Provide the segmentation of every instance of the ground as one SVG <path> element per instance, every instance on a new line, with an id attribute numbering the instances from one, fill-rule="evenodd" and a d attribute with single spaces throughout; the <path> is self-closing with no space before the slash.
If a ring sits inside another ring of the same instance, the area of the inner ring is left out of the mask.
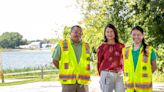
<path id="1" fill-rule="evenodd" d="M 61 84 L 57 81 L 53 81 L 55 82 L 41 82 L 29 83 L 20 85 L 8 86 L 1 86 L 0 88 L 1 92 L 3 89 L 3 92 L 61 92 Z M 91 77 L 92 82 L 91 83 L 89 86 L 89 92 L 102 92 L 100 91 L 99 82 L 99 77 L 95 76 L 97 77 L 93 76 L 95 77 Z M 154 83 L 153 85 L 153 89 L 154 91 L 152 92 L 164 92 L 164 83 Z"/>

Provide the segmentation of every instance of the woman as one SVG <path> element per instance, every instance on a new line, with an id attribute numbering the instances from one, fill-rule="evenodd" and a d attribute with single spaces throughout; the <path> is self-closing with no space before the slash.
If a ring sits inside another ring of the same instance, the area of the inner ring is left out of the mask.
<path id="1" fill-rule="evenodd" d="M 98 63 L 97 65 L 98 71 L 100 75 L 100 85 L 102 92 L 113 92 L 114 89 L 115 91 L 116 92 L 124 92 L 124 88 L 122 75 L 123 71 L 122 54 L 122 48 L 125 46 L 119 42 L 118 37 L 117 31 L 113 24 L 109 24 L 105 27 L 104 34 L 104 41 L 98 48 L 98 54 L 97 52 L 98 59 Z"/>
<path id="2" fill-rule="evenodd" d="M 132 29 L 131 34 L 133 41 L 133 45 L 124 49 L 123 50 L 124 68 L 124 79 L 126 88 L 126 92 L 152 92 L 152 74 L 156 69 L 156 54 L 153 48 L 152 47 L 145 44 L 144 39 L 144 33 L 142 28 L 138 26 L 136 26 Z"/>

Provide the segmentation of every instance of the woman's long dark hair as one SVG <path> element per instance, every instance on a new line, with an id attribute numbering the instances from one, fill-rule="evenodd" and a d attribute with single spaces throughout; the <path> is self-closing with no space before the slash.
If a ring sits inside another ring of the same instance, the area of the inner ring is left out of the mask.
<path id="1" fill-rule="evenodd" d="M 131 34 L 133 30 L 137 30 L 141 32 L 143 35 L 144 31 L 140 26 L 136 26 L 134 27 L 133 27 L 131 32 Z M 144 54 L 147 55 L 146 49 L 147 45 L 145 42 L 144 37 L 142 41 L 142 42 Z"/>
<path id="2" fill-rule="evenodd" d="M 120 43 L 119 42 L 118 38 L 119 40 L 117 30 L 114 25 L 109 23 L 110 24 L 107 24 L 104 30 L 104 42 L 107 42 L 108 40 L 106 36 L 105 35 L 106 29 L 109 28 L 113 29 L 115 35 L 115 39 L 114 37 L 116 43 Z"/>

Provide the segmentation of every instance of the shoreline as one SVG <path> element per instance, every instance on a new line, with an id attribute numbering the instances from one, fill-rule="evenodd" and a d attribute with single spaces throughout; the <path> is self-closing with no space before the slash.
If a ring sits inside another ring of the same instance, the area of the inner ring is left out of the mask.
<path id="1" fill-rule="evenodd" d="M 21 49 L 18 48 L 16 49 L 0 49 L 0 52 L 4 52 L 17 51 L 40 51 L 44 50 L 48 51 L 49 50 L 50 52 L 50 48 L 22 48 L 24 49 L 20 48 Z"/>

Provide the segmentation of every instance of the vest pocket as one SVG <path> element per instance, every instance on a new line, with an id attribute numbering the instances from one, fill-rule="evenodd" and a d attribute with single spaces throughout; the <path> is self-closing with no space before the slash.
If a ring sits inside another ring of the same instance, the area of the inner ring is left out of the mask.
<path id="1" fill-rule="evenodd" d="M 64 63 L 64 69 L 68 69 L 69 68 L 69 64 L 68 63 Z"/>
<path id="2" fill-rule="evenodd" d="M 90 69 L 90 64 L 87 64 L 86 69 L 87 70 L 89 71 Z"/>
<path id="3" fill-rule="evenodd" d="M 142 76 L 143 78 L 147 78 L 148 76 L 148 74 L 147 73 L 143 73 Z"/>

